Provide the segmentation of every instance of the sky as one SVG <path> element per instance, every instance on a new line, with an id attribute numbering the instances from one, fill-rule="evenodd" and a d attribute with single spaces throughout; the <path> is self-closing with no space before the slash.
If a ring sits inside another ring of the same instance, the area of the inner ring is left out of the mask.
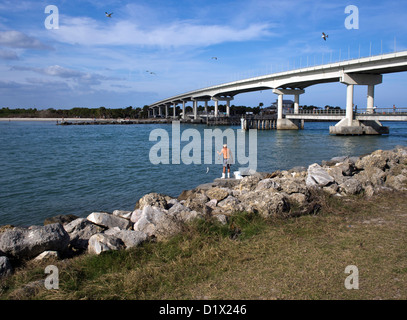
<path id="1" fill-rule="evenodd" d="M 151 0 L 131 1 L 109 0 L 105 1 L 89 0 L 12 1 L 0 0 L 0 107 L 49 109 L 69 109 L 75 107 L 97 108 L 103 106 L 108 108 L 141 107 L 172 96 L 193 90 L 240 79 L 335 61 L 403 50 L 407 49 L 407 1 L 384 1 L 254 0 Z M 406 72 L 383 75 L 383 83 L 375 87 L 375 104 L 380 107 L 407 106 L 405 91 L 407 76 Z M 309 86 L 300 98 L 300 105 L 335 106 L 344 107 L 346 102 L 346 86 L 338 83 Z M 231 104 L 256 107 L 261 102 L 267 107 L 277 99 L 270 89 L 264 91 L 236 95 Z M 367 86 L 355 86 L 355 103 L 362 108 L 366 105 Z M 329 35 L 325 42 L 321 37 L 322 31 Z M 358 10 L 345 11 L 349 4 Z M 104 12 L 113 13 L 109 19 Z"/>

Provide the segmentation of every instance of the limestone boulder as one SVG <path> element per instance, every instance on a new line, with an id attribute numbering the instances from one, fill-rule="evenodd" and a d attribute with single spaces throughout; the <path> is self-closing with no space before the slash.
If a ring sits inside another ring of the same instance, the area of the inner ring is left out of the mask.
<path id="1" fill-rule="evenodd" d="M 56 223 L 54 224 L 50 224 L 43 226 L 33 226 L 29 228 L 15 228 L 10 230 L 6 230 L 1 236 L 0 241 L 0 250 L 6 255 L 18 259 L 30 259 L 47 250 L 62 252 L 66 250 L 70 240 L 69 234 L 68 234 L 60 223 Z"/>
<path id="2" fill-rule="evenodd" d="M 88 244 L 90 237 L 97 233 L 101 233 L 105 228 L 94 224 L 86 218 L 79 218 L 63 226 L 65 230 L 66 230 L 70 237 L 70 246 L 78 250 L 84 250 L 88 248 Z"/>
<path id="3" fill-rule="evenodd" d="M 232 214 L 238 210 L 240 201 L 235 197 L 231 196 L 228 196 L 228 197 L 221 201 L 217 204 L 217 207 L 221 209 L 221 213 L 222 212 L 225 214 Z"/>
<path id="4" fill-rule="evenodd" d="M 206 195 L 210 200 L 214 199 L 218 201 L 218 202 L 223 200 L 224 199 L 229 196 L 229 190 L 225 188 L 215 187 L 210 189 L 207 192 L 206 190 Z"/>
<path id="5" fill-rule="evenodd" d="M 113 215 L 109 213 L 103 212 L 92 212 L 86 219 L 95 224 L 106 228 L 110 228 L 117 227 L 121 229 L 129 229 L 131 226 L 131 222 L 127 219 L 122 218 L 118 216 Z"/>
<path id="6" fill-rule="evenodd" d="M 367 167 L 363 170 L 353 176 L 353 178 L 357 179 L 362 185 L 362 186 L 366 186 L 370 185 L 375 186 L 383 186 L 386 179 L 386 173 L 382 170 L 378 168 L 373 166 L 374 167 Z"/>
<path id="7" fill-rule="evenodd" d="M 132 211 L 122 210 L 115 210 L 111 213 L 115 216 L 116 216 L 126 219 L 130 220 L 131 214 L 132 216 Z"/>
<path id="8" fill-rule="evenodd" d="M 286 197 L 281 193 L 273 191 L 263 191 L 259 197 L 259 193 L 255 191 L 251 191 L 244 194 L 239 198 L 240 202 L 237 206 L 238 211 L 256 212 L 265 217 L 285 217 L 289 209 L 289 203 Z"/>
<path id="9" fill-rule="evenodd" d="M 354 195 L 359 194 L 362 190 L 362 185 L 359 180 L 355 179 L 356 178 L 352 178 L 347 180 L 338 186 L 341 192 L 346 194 L 347 195 Z"/>
<path id="10" fill-rule="evenodd" d="M 156 237 L 158 240 L 163 239 L 178 233 L 181 231 L 181 222 L 172 215 L 169 214 L 167 210 L 158 207 L 154 207 L 147 205 L 141 210 L 137 210 L 133 213 L 132 220 L 135 221 L 134 226 L 134 230 L 143 232 L 150 237 Z"/>
<path id="11" fill-rule="evenodd" d="M 398 174 L 400 175 L 393 176 L 389 176 L 386 181 L 385 186 L 399 191 L 403 191 L 407 190 L 407 175 L 403 174 Z"/>
<path id="12" fill-rule="evenodd" d="M 170 197 L 162 194 L 156 193 L 149 193 L 140 198 L 136 204 L 135 209 L 141 209 L 141 210 L 146 206 L 151 206 L 158 207 L 163 209 L 167 209 L 168 205 L 167 202 L 172 198 Z"/>
<path id="13" fill-rule="evenodd" d="M 329 175 L 327 171 L 317 163 L 314 163 L 308 167 L 307 173 L 306 184 L 307 187 L 321 187 L 326 186 L 335 181 L 333 177 Z"/>
<path id="14" fill-rule="evenodd" d="M 257 185 L 255 189 L 255 191 L 260 191 L 267 190 L 271 189 L 277 191 L 281 190 L 281 186 L 278 182 L 271 178 L 265 178 L 267 179 L 260 180 Z"/>
<path id="15" fill-rule="evenodd" d="M 360 159 L 355 163 L 355 167 L 359 170 L 363 170 L 370 167 L 374 167 L 379 169 L 383 171 L 390 165 L 395 164 L 399 162 L 399 156 L 397 153 L 390 150 L 376 150 L 370 154 L 365 156 Z"/>
<path id="16" fill-rule="evenodd" d="M 203 218 L 204 214 L 201 212 L 194 210 L 193 210 L 177 201 L 172 204 L 172 205 L 168 211 L 168 214 L 172 216 L 177 220 L 184 223 L 188 223 L 198 218 Z"/>
<path id="17" fill-rule="evenodd" d="M 99 233 L 90 237 L 88 245 L 88 252 L 91 254 L 95 254 L 99 255 L 103 252 L 113 250 L 121 250 L 125 248 L 123 241 L 117 237 L 112 235 L 110 235 L 103 233 Z"/>
<path id="18" fill-rule="evenodd" d="M 116 227 L 115 227 L 105 231 L 104 234 L 113 236 L 120 239 L 124 244 L 126 248 L 127 249 L 138 246 L 142 243 L 148 240 L 148 236 L 144 232 L 131 230 L 123 230 Z"/>

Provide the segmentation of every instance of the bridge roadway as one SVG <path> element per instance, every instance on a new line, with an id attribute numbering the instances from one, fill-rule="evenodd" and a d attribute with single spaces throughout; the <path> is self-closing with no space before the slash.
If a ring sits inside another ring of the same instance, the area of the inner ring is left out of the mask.
<path id="1" fill-rule="evenodd" d="M 379 134 L 388 133 L 388 128 L 381 125 L 380 121 L 391 121 L 389 116 L 382 118 L 374 114 L 374 92 L 375 86 L 381 83 L 383 74 L 407 71 L 407 51 L 396 52 L 338 62 L 277 73 L 231 82 L 196 90 L 161 100 L 150 105 L 151 115 L 162 114 L 165 107 L 165 117 L 169 116 L 168 107 L 173 106 L 173 117 L 176 117 L 176 105 L 182 104 L 182 117 L 186 118 L 185 105 L 189 102 L 193 102 L 193 113 L 194 119 L 198 119 L 197 107 L 198 101 L 204 101 L 206 112 L 208 101 L 213 100 L 215 104 L 214 117 L 218 116 L 218 101 L 226 101 L 226 115 L 230 116 L 230 101 L 234 99 L 235 95 L 243 93 L 270 89 L 278 95 L 277 118 L 277 129 L 299 129 L 299 122 L 306 119 L 311 120 L 312 116 L 299 113 L 299 96 L 305 93 L 305 89 L 310 86 L 322 83 L 339 82 L 346 85 L 346 111 L 345 115 L 332 116 L 331 120 L 338 120 L 337 126 L 330 127 L 330 134 Z M 367 85 L 367 102 L 366 114 L 355 116 L 353 108 L 354 85 Z M 294 95 L 294 114 L 283 115 L 283 95 Z M 398 116 L 395 121 L 407 121 Z"/>

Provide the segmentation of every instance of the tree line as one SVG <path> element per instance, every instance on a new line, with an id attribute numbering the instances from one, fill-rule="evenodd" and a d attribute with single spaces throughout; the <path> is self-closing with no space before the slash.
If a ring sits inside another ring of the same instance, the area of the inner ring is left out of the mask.
<path id="1" fill-rule="evenodd" d="M 130 118 L 128 119 L 149 118 L 149 106 L 146 105 L 142 108 L 138 107 L 134 108 L 131 106 L 124 108 L 107 108 L 103 107 L 95 108 L 77 107 L 70 109 L 58 109 L 50 108 L 46 109 L 28 108 L 12 108 L 4 107 L 0 109 L 0 117 L 7 118 L 19 117 L 24 118 L 92 118 L 115 119 L 121 118 L 123 119 Z M 254 114 L 259 114 L 263 108 L 263 103 L 260 103 L 258 106 L 254 107 L 231 105 L 230 111 L 231 115 L 241 115 L 250 112 Z M 303 110 L 310 109 L 322 109 L 313 105 L 308 106 L 300 106 Z M 226 105 L 219 104 L 219 112 L 226 112 Z M 186 106 L 186 112 L 192 112 L 192 106 Z M 198 105 L 198 111 L 204 111 L 204 106 Z M 176 109 L 178 115 L 181 111 L 181 107 L 177 105 Z M 210 112 L 214 110 L 214 106 L 208 106 L 208 111 Z M 340 109 L 340 107 L 325 106 L 325 108 Z M 172 107 L 169 107 L 169 114 L 172 115 L 173 111 Z"/>

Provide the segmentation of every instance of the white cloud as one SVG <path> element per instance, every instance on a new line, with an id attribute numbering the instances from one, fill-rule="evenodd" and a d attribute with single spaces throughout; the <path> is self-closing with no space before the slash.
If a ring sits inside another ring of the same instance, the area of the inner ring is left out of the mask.
<path id="1" fill-rule="evenodd" d="M 244 41 L 253 40 L 272 35 L 270 28 L 270 24 L 264 23 L 257 23 L 242 27 L 234 27 L 225 25 L 213 24 L 215 25 L 197 24 L 191 21 L 176 21 L 166 25 L 161 25 L 151 28 L 144 28 L 131 21 L 119 21 L 112 24 L 110 18 L 105 24 L 87 17 L 79 18 L 73 18 L 65 17 L 60 19 L 60 28 L 55 32 L 49 34 L 55 39 L 53 40 L 65 43 L 91 46 L 96 45 L 112 45 L 117 46 L 124 45 L 147 46 L 172 47 L 191 46 L 208 46 L 228 42 Z M 65 22 L 69 20 L 68 24 Z"/>
<path id="2" fill-rule="evenodd" d="M 59 66 L 60 65 L 55 65 L 42 68 L 32 67 L 18 66 L 12 66 L 9 70 L 24 71 L 30 71 L 44 75 L 53 76 L 62 78 L 67 79 L 72 79 L 82 84 L 97 85 L 101 84 L 101 81 L 106 80 L 120 80 L 119 78 L 113 77 L 107 77 L 103 75 L 75 70 Z"/>
<path id="3" fill-rule="evenodd" d="M 9 60 L 18 60 L 19 58 L 16 52 L 11 50 L 4 49 L 0 49 L 0 59 Z"/>
<path id="4" fill-rule="evenodd" d="M 40 41 L 21 32 L 12 30 L 10 31 L 0 31 L 0 46 L 15 48 L 31 49 L 46 50 L 50 50 L 51 48 Z"/>

